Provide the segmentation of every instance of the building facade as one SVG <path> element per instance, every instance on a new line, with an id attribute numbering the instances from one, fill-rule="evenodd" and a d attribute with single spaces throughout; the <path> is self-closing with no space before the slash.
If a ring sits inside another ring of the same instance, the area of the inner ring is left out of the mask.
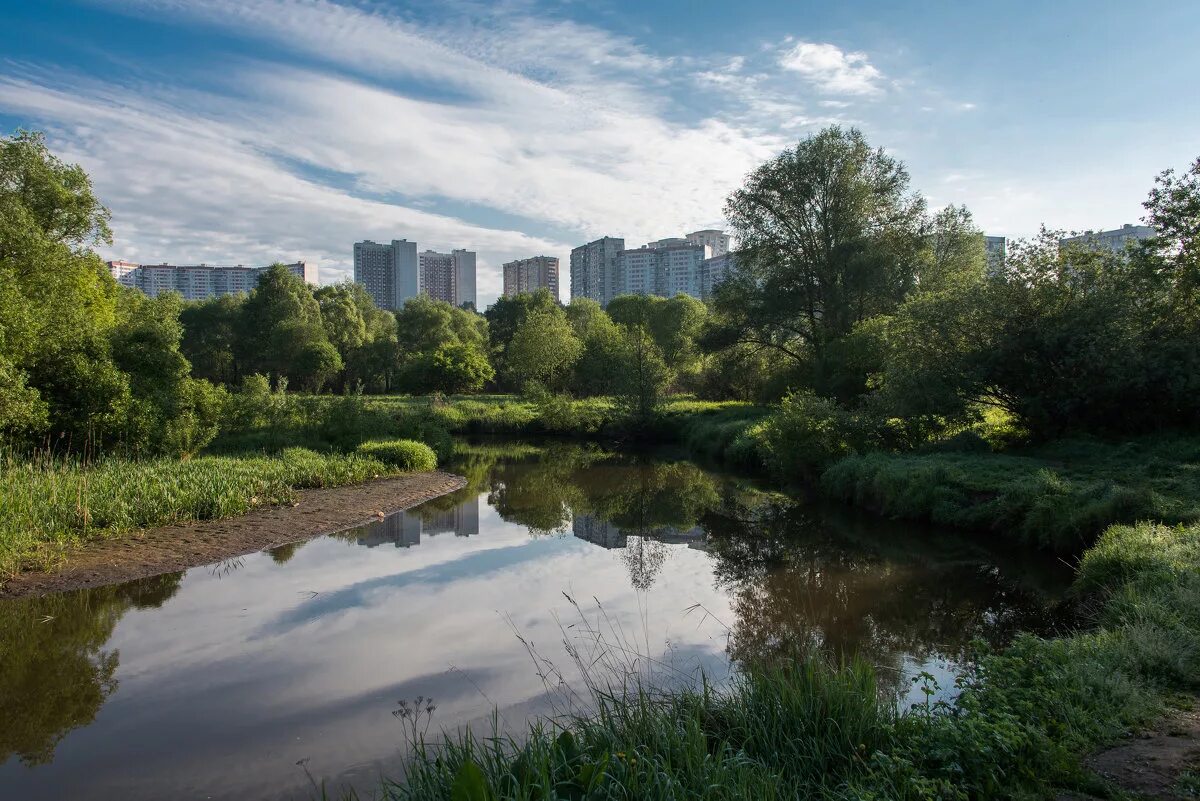
<path id="1" fill-rule="evenodd" d="M 984 235 L 984 239 L 985 253 L 988 272 L 994 272 L 1002 268 L 1007 258 L 1007 241 L 1006 237 L 1000 236 Z"/>
<path id="2" fill-rule="evenodd" d="M 594 299 L 605 307 L 616 295 L 621 294 L 624 281 L 620 271 L 620 261 L 619 256 L 624 247 L 623 238 L 604 237 L 572 250 L 570 261 L 571 298 L 581 297 Z"/>
<path id="3" fill-rule="evenodd" d="M 559 261 L 557 257 L 540 256 L 517 260 L 503 264 L 503 293 L 505 297 L 513 297 L 522 293 L 528 293 L 544 288 L 557 300 L 559 296 L 558 289 Z"/>
<path id="4" fill-rule="evenodd" d="M 476 253 L 458 248 L 450 253 L 441 253 L 427 249 L 419 255 L 420 291 L 430 297 L 458 307 L 468 303 L 474 308 L 476 301 Z"/>
<path id="5" fill-rule="evenodd" d="M 714 229 L 707 229 L 687 234 L 685 238 L 688 242 L 695 245 L 708 246 L 710 251 L 709 257 L 719 257 L 727 255 L 731 249 L 731 237 L 720 230 Z"/>
<path id="6" fill-rule="evenodd" d="M 728 252 L 722 255 L 706 259 L 702 262 L 700 284 L 701 298 L 706 301 L 710 300 L 716 287 L 723 282 L 735 266 L 734 254 Z"/>
<path id="7" fill-rule="evenodd" d="M 248 267 L 240 265 L 229 267 L 206 265 L 172 265 L 168 264 L 146 265 L 120 260 L 106 262 L 111 275 L 120 285 L 140 290 L 152 298 L 168 292 L 178 292 L 185 300 L 197 301 L 225 295 L 247 293 L 256 287 L 260 277 L 269 267 Z M 302 261 L 283 265 L 292 273 L 311 285 L 318 284 L 318 269 L 314 263 Z"/>
<path id="8" fill-rule="evenodd" d="M 1098 249 L 1107 249 L 1117 253 L 1123 253 L 1129 243 L 1144 240 L 1156 235 L 1155 229 L 1149 226 L 1124 224 L 1121 228 L 1107 231 L 1098 232 L 1088 231 L 1076 236 L 1061 239 L 1059 243 L 1060 247 L 1084 247 Z"/>
<path id="9" fill-rule="evenodd" d="M 395 311 L 408 299 L 420 293 L 420 273 L 415 242 L 404 240 L 392 240 L 390 244 L 382 244 L 367 240 L 353 244 L 353 267 L 354 281 L 363 285 L 379 308 Z"/>
<path id="10" fill-rule="evenodd" d="M 693 245 L 683 238 L 657 241 L 640 248 L 624 250 L 619 253 L 619 271 L 622 281 L 615 294 L 635 294 L 671 297 L 682 293 L 698 298 L 703 298 L 703 265 L 709 252 L 707 246 Z"/>

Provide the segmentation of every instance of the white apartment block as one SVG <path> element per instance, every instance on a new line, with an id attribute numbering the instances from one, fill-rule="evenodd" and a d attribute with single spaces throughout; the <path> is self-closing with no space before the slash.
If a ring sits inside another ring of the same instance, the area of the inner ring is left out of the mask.
<path id="1" fill-rule="evenodd" d="M 640 294 L 667 297 L 684 294 L 700 299 L 707 299 L 715 286 L 723 280 L 731 265 L 731 238 L 720 230 L 708 229 L 685 235 L 658 240 L 636 249 L 624 249 L 624 239 L 605 238 L 574 249 L 571 258 L 571 297 L 591 297 L 606 306 L 614 297 L 623 294 Z"/>
<path id="2" fill-rule="evenodd" d="M 402 307 L 406 300 L 420 293 L 420 279 L 416 243 L 405 240 L 392 240 L 390 244 L 375 243 L 369 239 L 353 244 L 353 263 L 354 281 L 363 285 L 378 307 L 394 311 Z"/>
<path id="3" fill-rule="evenodd" d="M 530 258 L 514 260 L 503 265 L 504 297 L 513 297 L 522 293 L 529 293 L 545 287 L 556 300 L 560 297 L 558 291 L 559 263 L 558 257 L 538 256 Z"/>
<path id="4" fill-rule="evenodd" d="M 268 267 L 246 267 L 241 265 L 230 267 L 206 265 L 174 265 L 166 264 L 148 265 L 119 260 L 107 262 L 111 276 L 121 285 L 140 290 L 152 298 L 168 292 L 177 292 L 187 301 L 197 301 L 225 295 L 247 293 L 255 288 L 261 275 Z M 316 264 L 304 261 L 284 265 L 289 271 L 311 285 L 318 284 L 318 272 Z"/>
<path id="5" fill-rule="evenodd" d="M 1088 231 L 1076 236 L 1061 239 L 1059 243 L 1060 247 L 1079 246 L 1097 249 L 1107 249 L 1117 253 L 1123 253 L 1129 243 L 1144 240 L 1156 235 L 1155 229 L 1149 226 L 1125 224 L 1120 228 L 1112 230 L 1095 232 Z"/>
<path id="6" fill-rule="evenodd" d="M 422 252 L 419 256 L 420 291 L 430 297 L 458 306 L 468 303 L 474 307 L 476 303 L 476 253 L 462 249 L 457 249 L 448 254 L 429 250 Z"/>
<path id="7" fill-rule="evenodd" d="M 685 238 L 688 242 L 695 245 L 707 246 L 710 250 L 710 257 L 720 257 L 729 253 L 731 249 L 731 237 L 720 230 L 712 229 L 707 229 L 687 234 Z"/>
<path id="8" fill-rule="evenodd" d="M 685 239 L 669 239 L 651 243 L 641 248 L 624 250 L 619 253 L 620 272 L 624 282 L 617 294 L 636 294 L 672 297 L 680 293 L 702 298 L 702 284 L 703 264 L 709 253 L 709 247 L 690 243 Z"/>
<path id="9" fill-rule="evenodd" d="M 623 238 L 604 237 L 572 250 L 570 260 L 571 299 L 582 297 L 594 299 L 604 307 L 617 295 L 622 293 L 624 285 L 619 256 L 624 249 Z"/>

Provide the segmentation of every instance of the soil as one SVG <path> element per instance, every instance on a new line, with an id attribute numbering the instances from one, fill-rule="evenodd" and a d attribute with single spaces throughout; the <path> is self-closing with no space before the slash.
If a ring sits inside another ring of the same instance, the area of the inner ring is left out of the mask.
<path id="1" fill-rule="evenodd" d="M 359 526 L 465 487 L 466 479 L 442 471 L 409 474 L 343 487 L 303 490 L 294 505 L 255 509 L 243 516 L 216 520 L 188 521 L 71 548 L 61 569 L 48 572 L 29 572 L 16 575 L 0 586 L 0 597 L 34 596 L 75 589 L 101 586 L 185 569 Z"/>
<path id="2" fill-rule="evenodd" d="M 1179 780 L 1185 772 L 1200 774 L 1200 708 L 1193 704 L 1192 709 L 1173 713 L 1162 720 L 1155 727 L 1113 747 L 1092 755 L 1085 762 L 1087 768 L 1118 789 L 1136 798 L 1184 801 L 1197 799 L 1195 790 L 1182 787 Z M 1061 795 L 1057 801 L 1085 801 L 1089 796 L 1075 795 Z"/>

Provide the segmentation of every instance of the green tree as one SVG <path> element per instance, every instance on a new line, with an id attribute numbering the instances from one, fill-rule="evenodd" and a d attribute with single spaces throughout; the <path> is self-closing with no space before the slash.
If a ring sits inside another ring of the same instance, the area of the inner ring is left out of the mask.
<path id="1" fill-rule="evenodd" d="M 488 325 L 490 359 L 499 377 L 502 386 L 507 389 L 520 389 L 521 385 L 518 380 L 511 372 L 508 365 L 508 348 L 518 328 L 531 311 L 549 311 L 559 307 L 558 300 L 546 289 L 542 288 L 530 293 L 522 293 L 512 297 L 502 296 L 484 312 Z"/>
<path id="2" fill-rule="evenodd" d="M 624 344 L 620 370 L 615 377 L 614 385 L 618 404 L 636 424 L 647 425 L 653 418 L 659 407 L 664 391 L 671 382 L 672 374 L 656 342 L 645 328 L 636 325 L 624 327 Z"/>
<path id="3" fill-rule="evenodd" d="M 256 287 L 249 295 L 243 305 L 241 332 L 239 338 L 240 360 L 245 371 L 266 373 L 276 381 L 285 377 L 293 384 L 316 392 L 341 369 L 341 359 L 326 334 L 318 302 L 305 282 L 280 264 L 275 264 L 261 274 Z"/>
<path id="4" fill-rule="evenodd" d="M 192 376 L 226 386 L 234 386 L 241 380 L 241 374 L 236 356 L 239 349 L 238 338 L 242 323 L 242 309 L 245 299 L 242 294 L 222 296 L 203 301 L 185 304 L 180 313 L 180 320 L 184 329 L 181 350 L 192 366 Z"/>
<path id="5" fill-rule="evenodd" d="M 223 394 L 206 382 L 190 378 L 190 365 L 179 349 L 183 331 L 180 321 L 181 298 L 172 292 L 152 300 L 136 290 L 123 289 L 119 297 L 118 321 L 112 334 L 112 353 L 115 364 L 127 377 L 132 396 L 123 424 L 121 440 L 125 448 L 145 453 L 191 454 L 213 439 L 217 432 L 224 402 Z"/>
<path id="6" fill-rule="evenodd" d="M 843 373 L 832 350 L 863 319 L 893 311 L 915 285 L 924 237 L 924 202 L 909 190 L 909 176 L 901 163 L 879 150 L 872 149 L 858 130 L 832 127 L 806 139 L 757 169 L 728 199 L 725 211 L 740 244 L 734 271 L 714 294 L 726 330 L 725 344 L 740 342 L 769 347 L 806 368 L 809 384 L 823 393 L 850 398 L 862 391 L 866 377 Z"/>
<path id="7" fill-rule="evenodd" d="M 396 315 L 397 342 L 401 357 L 400 383 L 405 390 L 418 393 L 434 391 L 453 392 L 476 392 L 495 376 L 487 357 L 488 324 L 484 317 L 469 309 L 457 308 L 445 302 L 420 296 L 409 300 Z"/>
<path id="8" fill-rule="evenodd" d="M 583 349 L 583 344 L 575 333 L 564 311 L 556 305 L 550 308 L 529 311 L 517 328 L 506 349 L 506 365 L 511 382 L 523 387 L 536 382 L 552 392 L 564 389 L 571 376 L 571 372 Z"/>

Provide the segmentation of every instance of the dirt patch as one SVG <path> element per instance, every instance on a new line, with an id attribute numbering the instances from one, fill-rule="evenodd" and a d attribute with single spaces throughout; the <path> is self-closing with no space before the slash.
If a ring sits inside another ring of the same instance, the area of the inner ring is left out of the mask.
<path id="1" fill-rule="evenodd" d="M 438 471 L 409 474 L 355 485 L 301 491 L 296 505 L 256 509 L 243 516 L 217 520 L 189 521 L 72 548 L 62 569 L 51 572 L 29 572 L 13 577 L 0 587 L 0 597 L 40 595 L 73 589 L 100 586 L 189 568 L 351 528 L 465 487 L 465 478 Z"/>
<path id="2" fill-rule="evenodd" d="M 1191 710 L 1172 713 L 1152 729 L 1118 745 L 1090 756 L 1085 762 L 1087 768 L 1121 790 L 1135 797 L 1168 801 L 1193 801 L 1200 796 L 1200 789 L 1195 782 L 1196 775 L 1200 773 L 1200 711 L 1194 704 Z M 1074 796 L 1059 796 L 1059 801 L 1087 798 Z"/>

